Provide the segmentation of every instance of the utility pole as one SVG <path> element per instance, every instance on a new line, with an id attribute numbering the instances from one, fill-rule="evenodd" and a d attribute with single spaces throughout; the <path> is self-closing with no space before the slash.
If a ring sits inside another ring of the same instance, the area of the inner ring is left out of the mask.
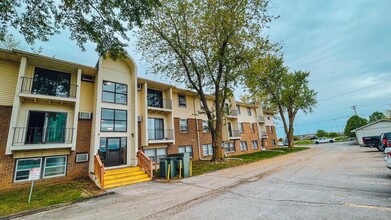
<path id="1" fill-rule="evenodd" d="M 356 117 L 357 115 L 357 111 L 355 110 L 359 107 L 357 105 L 354 105 L 350 107 L 354 110 Z"/>

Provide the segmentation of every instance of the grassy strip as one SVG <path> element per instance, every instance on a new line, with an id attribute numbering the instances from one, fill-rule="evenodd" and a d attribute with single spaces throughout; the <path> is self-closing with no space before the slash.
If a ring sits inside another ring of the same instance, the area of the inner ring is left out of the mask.
<path id="1" fill-rule="evenodd" d="M 214 171 L 237 166 L 262 160 L 274 157 L 304 150 L 309 149 L 308 147 L 297 147 L 293 149 L 283 148 L 279 148 L 275 150 L 277 151 L 269 151 L 257 152 L 255 153 L 236 156 L 231 157 L 234 158 L 239 158 L 243 160 L 228 160 L 225 162 L 219 163 L 215 163 L 208 161 L 194 161 L 193 164 L 193 176 L 195 176 Z"/>
<path id="2" fill-rule="evenodd" d="M 299 140 L 294 142 L 296 146 L 297 145 L 309 145 L 314 144 L 313 140 Z"/>
<path id="3" fill-rule="evenodd" d="M 74 201 L 94 195 L 98 195 L 102 192 L 90 181 L 86 180 L 79 180 L 71 182 L 53 185 L 44 185 L 34 186 L 31 203 L 27 203 L 30 189 L 26 188 L 17 190 L 8 191 L 0 193 L 0 217 L 24 211 L 37 209 L 57 204 L 70 202 Z"/>

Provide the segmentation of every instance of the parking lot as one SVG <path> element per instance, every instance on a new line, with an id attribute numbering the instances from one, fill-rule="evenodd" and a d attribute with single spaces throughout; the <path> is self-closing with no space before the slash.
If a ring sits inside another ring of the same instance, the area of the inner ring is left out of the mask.
<path id="1" fill-rule="evenodd" d="M 375 149 L 361 148 L 350 143 L 316 144 L 309 150 L 233 168 L 223 170 L 187 179 L 174 183 L 164 183 L 150 182 L 113 189 L 116 194 L 92 200 L 67 207 L 36 214 L 32 216 L 26 216 L 25 219 L 112 219 L 116 218 L 139 219 L 390 219 L 391 213 L 391 170 L 385 167 L 384 154 Z"/>

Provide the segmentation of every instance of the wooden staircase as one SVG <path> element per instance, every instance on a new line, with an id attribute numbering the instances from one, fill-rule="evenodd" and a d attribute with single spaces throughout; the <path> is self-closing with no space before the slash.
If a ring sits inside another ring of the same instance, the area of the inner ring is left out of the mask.
<path id="1" fill-rule="evenodd" d="M 144 171 L 139 167 L 135 167 L 128 167 L 115 169 L 105 170 L 104 173 L 104 188 L 106 189 L 113 188 L 121 186 L 128 185 L 141 182 L 146 182 L 151 180 L 150 176 Z"/>

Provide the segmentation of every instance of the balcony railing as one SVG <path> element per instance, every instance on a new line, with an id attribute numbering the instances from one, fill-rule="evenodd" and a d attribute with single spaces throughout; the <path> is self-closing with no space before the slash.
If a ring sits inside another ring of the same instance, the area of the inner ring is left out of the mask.
<path id="1" fill-rule="evenodd" d="M 172 109 L 172 100 L 166 99 L 148 99 L 148 107 L 158 108 L 167 109 Z"/>
<path id="2" fill-rule="evenodd" d="M 267 131 L 260 131 L 260 136 L 262 137 L 266 137 L 267 135 Z"/>
<path id="3" fill-rule="evenodd" d="M 172 129 L 148 129 L 148 139 L 149 141 L 154 140 L 173 140 L 174 134 L 174 130 Z"/>
<path id="4" fill-rule="evenodd" d="M 265 117 L 263 116 L 258 116 L 258 121 L 261 122 L 265 122 Z"/>
<path id="5" fill-rule="evenodd" d="M 228 116 L 235 116 L 233 117 L 238 116 L 238 110 L 236 109 L 228 109 Z"/>
<path id="6" fill-rule="evenodd" d="M 78 86 L 73 84 L 66 83 L 48 82 L 43 83 L 43 82 L 34 81 L 34 78 L 24 77 L 22 77 L 22 82 L 21 93 L 33 94 L 44 95 L 60 97 L 72 98 L 76 98 L 76 95 Z"/>
<path id="7" fill-rule="evenodd" d="M 241 135 L 240 134 L 240 130 L 233 130 L 229 132 L 229 137 L 240 137 Z"/>
<path id="8" fill-rule="evenodd" d="M 72 140 L 74 128 L 54 128 L 34 127 L 15 127 L 13 132 L 13 144 L 38 144 L 61 143 L 68 144 L 72 143 Z"/>

